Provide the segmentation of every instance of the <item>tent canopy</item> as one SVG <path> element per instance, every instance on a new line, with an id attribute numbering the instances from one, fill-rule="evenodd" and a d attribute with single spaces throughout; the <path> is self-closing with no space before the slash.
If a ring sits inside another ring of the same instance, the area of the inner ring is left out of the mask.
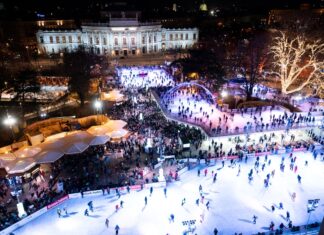
<path id="1" fill-rule="evenodd" d="M 112 131 L 113 131 L 119 130 L 123 128 L 128 124 L 125 121 L 121 120 L 109 120 L 108 122 L 104 124 L 106 126 L 112 129 Z"/>
<path id="2" fill-rule="evenodd" d="M 115 102 L 119 102 L 123 100 L 124 96 L 119 90 L 115 89 L 111 90 L 110 92 L 106 93 L 102 92 L 101 95 L 101 100 L 103 100 Z"/>
<path id="3" fill-rule="evenodd" d="M 58 150 L 45 150 L 36 155 L 35 158 L 37 162 L 37 163 L 41 164 L 48 163 L 52 163 L 56 161 L 61 158 L 64 154 L 64 153 Z"/>
<path id="4" fill-rule="evenodd" d="M 38 146 L 26 146 L 28 147 L 23 147 L 18 150 L 14 152 L 14 155 L 18 158 L 26 158 L 33 157 L 41 151 L 41 148 Z"/>
<path id="5" fill-rule="evenodd" d="M 128 131 L 124 129 L 122 129 L 120 130 L 114 131 L 109 134 L 111 138 L 117 138 L 115 139 L 122 138 L 128 134 Z"/>
<path id="6" fill-rule="evenodd" d="M 84 152 L 89 146 L 90 145 L 83 142 L 76 142 L 78 143 L 73 143 L 68 145 L 68 146 L 65 147 L 64 152 L 65 154 L 69 155 L 78 154 Z"/>
<path id="7" fill-rule="evenodd" d="M 109 120 L 108 122 L 102 125 L 93 126 L 88 129 L 87 131 L 93 135 L 108 135 L 109 137 L 109 133 L 120 130 L 128 124 L 125 121 L 121 120 Z"/>
<path id="8" fill-rule="evenodd" d="M 15 162 L 16 163 L 12 165 L 7 168 L 6 166 L 6 169 L 9 174 L 18 174 L 23 173 L 29 170 L 36 165 L 36 163 L 33 158 L 24 158 L 26 159 L 21 159 Z"/>
<path id="9" fill-rule="evenodd" d="M 64 154 L 69 155 L 82 153 L 91 145 L 101 145 L 106 143 L 111 138 L 121 138 L 127 135 L 128 131 L 122 128 L 128 124 L 124 121 L 120 120 L 111 120 L 103 125 L 98 126 L 94 126 L 85 131 L 64 132 L 50 137 L 45 140 L 46 141 L 35 146 L 22 147 L 13 153 L 0 154 L 0 168 L 5 168 L 8 174 L 16 174 L 23 173 L 29 170 L 37 164 L 52 163 L 61 158 Z"/>
<path id="10" fill-rule="evenodd" d="M 110 136 L 105 135 L 102 135 L 98 136 L 94 136 L 94 137 L 90 143 L 91 146 L 100 145 L 102 145 L 108 142 L 110 138 L 108 137 Z"/>

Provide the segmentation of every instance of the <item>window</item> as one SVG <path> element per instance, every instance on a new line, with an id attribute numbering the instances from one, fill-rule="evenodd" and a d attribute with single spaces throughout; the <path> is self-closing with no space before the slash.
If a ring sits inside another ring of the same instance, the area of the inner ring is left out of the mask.
<path id="1" fill-rule="evenodd" d="M 100 38 L 96 37 L 96 44 L 99 45 L 100 43 L 99 44 L 99 39 Z"/>
<path id="2" fill-rule="evenodd" d="M 53 43 L 53 37 L 51 35 L 49 38 L 50 43 Z"/>
<path id="3" fill-rule="evenodd" d="M 181 32 L 180 36 L 180 40 L 183 40 L 183 34 Z"/>
<path id="4" fill-rule="evenodd" d="M 152 36 L 150 34 L 149 39 L 149 43 L 152 43 Z"/>
<path id="5" fill-rule="evenodd" d="M 118 44 L 118 38 L 116 37 L 115 36 L 114 41 L 115 46 L 119 45 Z"/>
<path id="6" fill-rule="evenodd" d="M 69 43 L 72 43 L 72 36 L 69 36 Z"/>
<path id="7" fill-rule="evenodd" d="M 162 34 L 162 41 L 165 41 L 165 34 Z"/>
<path id="8" fill-rule="evenodd" d="M 40 43 L 44 43 L 44 39 L 43 36 L 42 37 L 41 35 L 39 39 Z"/>
<path id="9" fill-rule="evenodd" d="M 92 37 L 89 37 L 89 43 L 92 44 L 93 44 L 93 40 Z"/>
<path id="10" fill-rule="evenodd" d="M 196 33 L 194 33 L 193 36 L 193 40 L 196 40 Z"/>
<path id="11" fill-rule="evenodd" d="M 146 44 L 146 37 L 144 36 L 142 36 L 142 44 Z"/>
<path id="12" fill-rule="evenodd" d="M 155 34 L 154 37 L 154 43 L 156 43 L 157 39 Z"/>
<path id="13" fill-rule="evenodd" d="M 64 36 L 62 36 L 62 42 L 65 43 L 66 43 L 66 37 Z"/>
<path id="14" fill-rule="evenodd" d="M 173 34 L 170 34 L 169 38 L 172 42 L 173 38 Z"/>
<path id="15" fill-rule="evenodd" d="M 103 44 L 106 45 L 107 45 L 107 41 L 106 37 L 103 37 Z"/>
<path id="16" fill-rule="evenodd" d="M 126 45 L 127 44 L 126 37 L 123 37 L 123 45 Z"/>
<path id="17" fill-rule="evenodd" d="M 59 43 L 60 41 L 59 36 L 56 36 L 56 43 Z"/>
<path id="18" fill-rule="evenodd" d="M 78 36 L 78 43 L 81 43 L 81 36 Z"/>
<path id="19" fill-rule="evenodd" d="M 175 40 L 178 40 L 178 34 L 175 34 Z"/>
<path id="20" fill-rule="evenodd" d="M 131 39 L 131 44 L 134 45 L 135 45 L 135 38 L 133 36 Z"/>
<path id="21" fill-rule="evenodd" d="M 188 40 L 188 33 L 186 33 L 185 39 Z"/>

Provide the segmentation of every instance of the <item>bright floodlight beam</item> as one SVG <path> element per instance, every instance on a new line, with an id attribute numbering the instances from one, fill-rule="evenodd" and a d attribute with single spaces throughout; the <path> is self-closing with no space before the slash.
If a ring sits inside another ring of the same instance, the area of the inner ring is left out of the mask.
<path id="1" fill-rule="evenodd" d="M 221 92 L 221 97 L 224 98 L 228 96 L 228 92 L 224 90 Z"/>
<path id="2" fill-rule="evenodd" d="M 303 99 L 303 97 L 299 94 L 300 95 L 297 95 L 293 98 L 297 101 L 299 101 Z"/>
<path id="3" fill-rule="evenodd" d="M 98 100 L 97 99 L 94 103 L 94 107 L 97 109 L 100 109 L 102 106 L 102 102 Z"/>
<path id="4" fill-rule="evenodd" d="M 10 115 L 8 113 L 7 116 L 4 120 L 4 122 L 3 120 L 4 125 L 9 126 L 10 130 L 11 130 L 12 140 L 13 141 L 15 141 L 15 136 L 13 130 L 13 128 L 12 128 L 15 123 L 16 123 L 16 119 Z"/>
<path id="5" fill-rule="evenodd" d="M 8 114 L 6 119 L 4 119 L 3 123 L 7 126 L 11 127 L 16 123 L 16 119 L 10 115 L 9 116 Z"/>

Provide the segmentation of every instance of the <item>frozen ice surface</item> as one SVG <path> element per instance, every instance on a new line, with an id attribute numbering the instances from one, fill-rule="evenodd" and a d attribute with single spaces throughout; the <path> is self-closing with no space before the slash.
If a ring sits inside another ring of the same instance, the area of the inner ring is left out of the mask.
<path id="1" fill-rule="evenodd" d="M 293 153 L 297 158 L 296 163 L 298 167 L 297 173 L 289 170 L 289 157 L 285 154 L 285 172 L 281 172 L 279 168 L 282 156 L 271 156 L 271 165 L 266 167 L 257 174 L 254 169 L 254 180 L 249 184 L 247 174 L 254 165 L 255 158 L 250 158 L 247 163 L 241 162 L 241 173 L 237 177 L 238 167 L 230 168 L 228 160 L 225 164 L 225 168 L 221 168 L 221 161 L 214 166 L 208 167 L 208 176 L 204 176 L 203 169 L 199 178 L 197 174 L 197 168 L 182 174 L 179 181 L 170 183 L 167 188 L 167 195 L 165 199 L 162 187 L 154 189 L 152 196 L 149 196 L 149 190 L 137 191 L 122 195 L 121 199 L 116 197 L 110 198 L 106 195 L 90 196 L 83 198 L 72 199 L 59 206 L 61 210 L 65 205 L 70 215 L 59 219 L 56 213 L 57 207 L 15 231 L 14 235 L 37 235 L 41 234 L 54 235 L 66 234 L 81 235 L 91 235 L 114 234 L 114 227 L 118 224 L 120 228 L 119 235 L 181 235 L 186 228 L 181 221 L 196 219 L 196 234 L 201 235 L 212 234 L 213 228 L 217 228 L 220 234 L 233 234 L 237 231 L 247 235 L 268 230 L 268 226 L 272 220 L 277 228 L 282 221 L 287 226 L 285 219 L 287 209 L 290 213 L 293 225 L 303 225 L 307 223 L 308 216 L 307 209 L 307 199 L 320 198 L 319 207 L 311 214 L 310 223 L 317 221 L 322 221 L 324 214 L 324 162 L 319 159 L 314 160 L 310 152 Z M 205 198 L 204 204 L 210 200 L 210 208 L 208 211 L 205 206 L 200 203 L 199 207 L 195 203 L 196 199 L 200 197 L 198 188 L 201 183 Z M 263 179 L 275 168 L 275 175 L 271 179 L 271 184 L 269 188 L 264 188 Z M 88 217 L 84 216 L 84 212 L 90 199 L 94 205 L 94 212 Z M 276 208 L 274 212 L 269 211 L 272 204 L 278 206 L 279 202 L 283 202 L 284 210 Z M 120 200 L 124 201 L 124 207 L 115 213 L 115 205 L 120 203 Z M 212 182 L 212 171 L 217 172 L 217 183 Z M 175 223 L 170 223 L 168 219 L 172 212 L 175 217 Z M 105 220 L 108 216 L 110 221 L 109 228 L 105 228 Z M 256 225 L 252 223 L 253 214 L 258 217 Z M 290 196 L 294 191 L 297 195 L 294 202 Z M 144 206 L 144 196 L 148 196 L 148 205 Z M 297 174 L 302 176 L 301 185 L 297 180 Z M 181 207 L 182 198 L 186 198 L 186 203 Z M 262 166 L 265 157 L 261 157 L 260 161 Z M 305 160 L 308 160 L 308 166 L 305 166 Z M 200 220 L 204 213 L 204 221 Z"/>

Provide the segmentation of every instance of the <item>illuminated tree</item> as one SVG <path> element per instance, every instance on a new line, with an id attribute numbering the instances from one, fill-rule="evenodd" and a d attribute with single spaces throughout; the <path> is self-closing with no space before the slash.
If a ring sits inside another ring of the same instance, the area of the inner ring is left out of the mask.
<path id="1" fill-rule="evenodd" d="M 315 96 L 316 94 L 319 98 L 324 99 L 324 71 L 322 77 L 317 78 L 313 85 Z"/>
<path id="2" fill-rule="evenodd" d="M 298 36 L 292 39 L 285 32 L 281 32 L 280 36 L 274 38 L 274 44 L 271 48 L 271 52 L 274 56 L 274 64 L 277 69 L 280 76 L 282 93 L 288 94 L 300 91 L 304 88 L 313 84 L 317 81 L 323 82 L 323 75 L 320 70 L 324 68 L 324 63 L 323 59 L 324 53 L 324 44 L 321 40 L 309 41 L 305 38 L 301 36 Z"/>

